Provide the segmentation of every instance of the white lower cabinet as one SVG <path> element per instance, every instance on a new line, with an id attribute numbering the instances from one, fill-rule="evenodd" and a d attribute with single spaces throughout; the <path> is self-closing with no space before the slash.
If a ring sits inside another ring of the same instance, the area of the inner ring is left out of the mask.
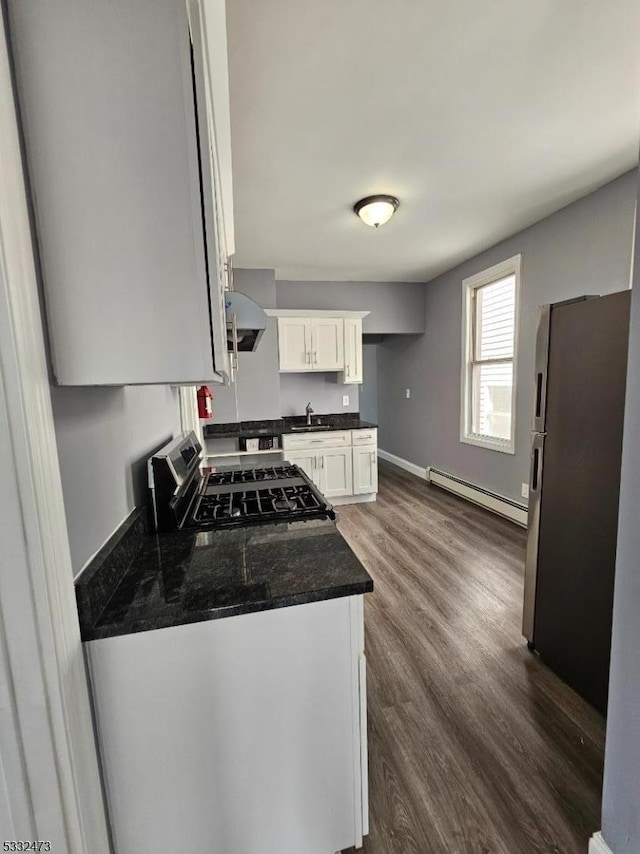
<path id="1" fill-rule="evenodd" d="M 316 451 L 299 451 L 297 452 L 288 452 L 286 455 L 287 460 L 291 463 L 299 466 L 312 480 L 316 486 L 320 489 L 320 471 L 318 467 L 318 455 Z"/>
<path id="2" fill-rule="evenodd" d="M 320 491 L 328 498 L 334 498 L 353 494 L 352 452 L 350 448 L 335 448 L 318 451 L 318 460 L 320 473 L 319 486 Z"/>
<path id="3" fill-rule="evenodd" d="M 363 603 L 360 595 L 86 642 L 99 743 L 115 854 L 157 854 L 184 851 L 217 854 L 329 854 L 361 844 L 368 830 L 367 741 Z"/>
<path id="4" fill-rule="evenodd" d="M 282 442 L 284 458 L 293 464 L 299 465 L 327 499 L 341 499 L 336 503 L 349 503 L 350 496 L 355 501 L 374 500 L 378 489 L 377 448 L 377 428 L 355 430 L 331 431 L 319 433 L 307 433 L 285 434 Z"/>
<path id="5" fill-rule="evenodd" d="M 353 494 L 357 495 L 378 492 L 378 486 L 377 446 L 373 445 L 363 446 L 357 445 L 352 448 L 353 462 Z"/>
<path id="6" fill-rule="evenodd" d="M 292 452 L 287 452 L 286 457 L 288 461 L 299 466 L 312 480 L 326 498 L 334 498 L 353 494 L 353 472 L 352 449 L 348 447 Z"/>

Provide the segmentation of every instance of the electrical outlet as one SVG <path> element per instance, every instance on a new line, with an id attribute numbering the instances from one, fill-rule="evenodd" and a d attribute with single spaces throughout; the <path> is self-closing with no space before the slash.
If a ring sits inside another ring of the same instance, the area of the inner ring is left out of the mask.
<path id="1" fill-rule="evenodd" d="M 523 482 L 521 486 L 521 494 L 523 498 L 528 499 L 529 495 L 529 487 L 528 483 Z"/>
<path id="2" fill-rule="evenodd" d="M 405 393 L 405 397 L 409 400 L 411 396 L 411 392 L 410 388 L 406 388 Z"/>
<path id="3" fill-rule="evenodd" d="M 349 395 L 343 395 L 342 400 L 343 406 L 349 406 L 350 400 Z"/>

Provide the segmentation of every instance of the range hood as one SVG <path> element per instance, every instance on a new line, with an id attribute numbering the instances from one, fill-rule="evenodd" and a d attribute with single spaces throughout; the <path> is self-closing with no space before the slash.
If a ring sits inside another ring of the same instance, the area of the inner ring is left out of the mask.
<path id="1" fill-rule="evenodd" d="M 263 309 L 255 302 L 243 293 L 235 291 L 230 291 L 224 294 L 227 325 L 227 343 L 229 351 L 236 351 L 249 352 L 254 351 L 266 327 L 268 318 Z M 237 336 L 237 344 L 234 342 Z"/>

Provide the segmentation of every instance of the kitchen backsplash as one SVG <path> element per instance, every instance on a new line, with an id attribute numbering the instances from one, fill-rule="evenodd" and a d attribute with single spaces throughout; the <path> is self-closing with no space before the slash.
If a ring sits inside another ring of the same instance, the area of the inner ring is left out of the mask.
<path id="1" fill-rule="evenodd" d="M 280 408 L 282 416 L 286 416 L 303 414 L 309 400 L 316 413 L 359 412 L 359 386 L 352 384 L 342 384 L 335 381 L 336 373 L 292 373 L 290 374 L 280 374 Z M 348 406 L 343 406 L 343 395 L 348 395 L 349 402 Z"/>

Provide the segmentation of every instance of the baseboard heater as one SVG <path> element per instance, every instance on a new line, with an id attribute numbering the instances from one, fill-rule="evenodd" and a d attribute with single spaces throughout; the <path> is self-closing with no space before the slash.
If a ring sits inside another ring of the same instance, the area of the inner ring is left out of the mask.
<path id="1" fill-rule="evenodd" d="M 527 527 L 527 506 L 522 504 L 433 467 L 427 467 L 427 480 L 431 483 L 464 498 L 512 521 L 523 527 Z"/>

